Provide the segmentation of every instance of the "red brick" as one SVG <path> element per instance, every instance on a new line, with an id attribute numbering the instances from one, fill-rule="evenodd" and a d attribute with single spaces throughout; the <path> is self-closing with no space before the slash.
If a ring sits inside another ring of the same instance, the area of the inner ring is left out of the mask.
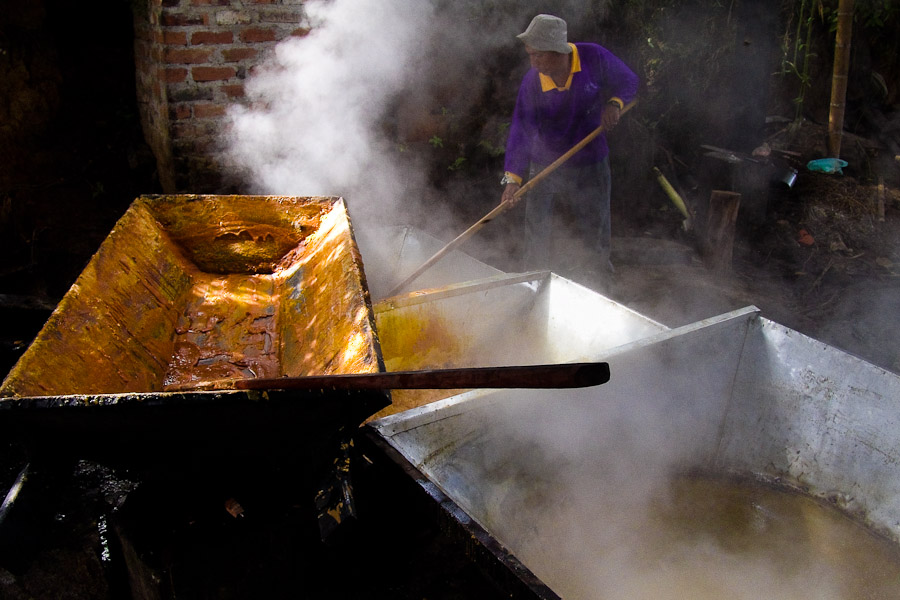
<path id="1" fill-rule="evenodd" d="M 236 62 L 255 58 L 259 54 L 259 50 L 254 48 L 230 48 L 222 51 L 223 59 L 227 62 Z"/>
<path id="2" fill-rule="evenodd" d="M 217 6 L 228 6 L 231 4 L 231 0 L 191 0 L 191 4 L 194 6 L 208 6 L 212 5 Z"/>
<path id="3" fill-rule="evenodd" d="M 193 80 L 197 82 L 210 81 L 217 81 L 230 79 L 236 75 L 236 69 L 232 67 L 193 67 L 191 71 Z"/>
<path id="4" fill-rule="evenodd" d="M 171 64 L 197 64 L 210 62 L 209 58 L 212 52 L 211 50 L 203 49 L 197 49 L 189 48 L 187 49 L 175 48 L 165 50 L 165 62 Z"/>
<path id="5" fill-rule="evenodd" d="M 240 32 L 240 40 L 246 43 L 264 42 L 275 41 L 277 37 L 275 29 L 261 28 L 247 28 Z"/>
<path id="6" fill-rule="evenodd" d="M 168 83 L 177 83 L 185 81 L 187 77 L 188 71 L 186 68 L 168 68 L 163 71 L 162 78 Z"/>
<path id="7" fill-rule="evenodd" d="M 162 32 L 162 43 L 173 45 L 180 45 L 187 46 L 187 34 L 183 31 L 169 31 L 171 30 Z"/>
<path id="8" fill-rule="evenodd" d="M 235 98 L 244 97 L 245 93 L 243 84 L 235 84 L 231 85 L 223 85 L 221 88 L 229 98 Z"/>
<path id="9" fill-rule="evenodd" d="M 290 35 L 294 37 L 303 37 L 307 36 L 311 32 L 311 28 L 299 28 L 292 31 Z"/>
<path id="10" fill-rule="evenodd" d="M 171 129 L 174 139 L 179 140 L 188 140 L 197 137 L 200 133 L 197 128 L 191 120 L 187 120 L 185 121 L 177 122 L 173 124 Z"/>
<path id="11" fill-rule="evenodd" d="M 259 21 L 263 23 L 295 23 L 299 22 L 301 16 L 298 12 L 290 10 L 261 10 L 259 14 Z"/>
<path id="12" fill-rule="evenodd" d="M 186 119 L 191 117 L 192 115 L 191 105 L 186 103 L 181 103 L 170 107 L 170 117 L 177 120 Z"/>
<path id="13" fill-rule="evenodd" d="M 191 45 L 212 44 L 231 44 L 233 41 L 233 33 L 229 31 L 199 31 L 192 34 L 191 39 Z"/>
<path id="14" fill-rule="evenodd" d="M 225 107 L 221 105 L 211 104 L 196 104 L 194 107 L 194 116 L 197 118 L 201 118 L 216 117 L 224 115 L 226 111 Z"/>
<path id="15" fill-rule="evenodd" d="M 194 14 L 188 14 L 167 12 L 162 15 L 160 20 L 162 25 L 167 27 L 180 26 L 208 25 L 208 15 L 204 14 L 200 15 Z"/>

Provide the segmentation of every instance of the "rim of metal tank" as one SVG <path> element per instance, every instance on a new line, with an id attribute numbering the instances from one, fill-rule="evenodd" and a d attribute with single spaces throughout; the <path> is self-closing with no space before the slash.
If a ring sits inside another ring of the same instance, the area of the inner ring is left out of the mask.
<path id="1" fill-rule="evenodd" d="M 358 440 L 360 449 L 364 452 L 374 453 L 383 457 L 390 467 L 400 470 L 419 492 L 419 500 L 433 503 L 437 512 L 435 517 L 441 530 L 453 539 L 465 542 L 465 554 L 474 561 L 477 567 L 510 597 L 540 600 L 561 600 L 559 596 L 484 528 L 476 522 L 423 473 L 385 440 L 372 425 L 367 424 L 360 429 Z"/>

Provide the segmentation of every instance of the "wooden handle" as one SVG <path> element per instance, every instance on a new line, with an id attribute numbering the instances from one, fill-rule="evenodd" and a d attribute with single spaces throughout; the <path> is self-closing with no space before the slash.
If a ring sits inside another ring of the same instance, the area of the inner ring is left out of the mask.
<path id="1" fill-rule="evenodd" d="M 523 366 L 485 367 L 416 371 L 387 372 L 262 379 L 247 379 L 234 381 L 235 389 L 258 390 L 313 389 L 339 389 L 356 390 L 379 389 L 412 389 L 531 388 L 578 388 L 600 385 L 609 381 L 610 375 L 608 363 L 597 362 Z"/>
<path id="2" fill-rule="evenodd" d="M 474 224 L 441 249 L 389 292 L 387 296 L 392 296 L 398 293 L 446 254 L 471 236 L 492 220 L 513 206 L 512 202 L 502 202 Z M 530 190 L 574 155 L 604 131 L 604 127 L 601 125 L 587 135 L 583 139 L 530 180 L 515 193 L 514 198 L 518 199 Z M 625 106 L 619 113 L 623 115 L 635 105 L 636 99 Z"/>

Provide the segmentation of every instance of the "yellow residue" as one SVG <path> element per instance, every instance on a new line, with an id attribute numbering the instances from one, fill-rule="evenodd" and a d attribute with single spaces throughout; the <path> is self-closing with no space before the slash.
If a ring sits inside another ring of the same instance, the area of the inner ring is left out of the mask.
<path id="1" fill-rule="evenodd" d="M 139 198 L 120 220 L 62 301 L 52 317 L 0 389 L 0 396 L 67 395 L 158 392 L 244 378 L 378 371 L 378 350 L 346 209 L 339 198 L 297 198 L 266 196 L 209 196 L 179 195 Z"/>
<path id="2" fill-rule="evenodd" d="M 386 371 L 410 371 L 461 367 L 463 345 L 456 331 L 441 317 L 422 306 L 413 311 L 399 310 L 388 310 L 376 313 L 376 320 Z M 392 395 L 392 404 L 371 418 L 374 419 L 428 404 L 455 394 L 461 390 L 393 390 Z"/>
<path id="3" fill-rule="evenodd" d="M 423 314 L 422 310 L 414 313 L 407 311 L 389 311 L 375 314 L 381 343 L 383 357 L 388 371 L 415 370 L 442 368 L 449 368 L 455 365 L 459 358 L 460 350 L 459 342 L 445 321 L 435 314 Z"/>

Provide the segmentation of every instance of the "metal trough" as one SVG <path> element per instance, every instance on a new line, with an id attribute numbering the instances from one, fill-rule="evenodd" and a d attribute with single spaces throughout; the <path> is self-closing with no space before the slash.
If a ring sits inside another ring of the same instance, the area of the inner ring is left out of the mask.
<path id="1" fill-rule="evenodd" d="M 600 583 L 592 579 L 602 569 L 625 590 L 626 577 L 614 569 L 641 559 L 612 552 L 630 536 L 649 499 L 664 495 L 673 478 L 689 473 L 763 482 L 794 491 L 836 508 L 895 546 L 900 538 L 900 377 L 762 317 L 754 306 L 670 330 L 571 282 L 552 275 L 481 289 L 485 282 L 449 287 L 449 296 L 423 294 L 383 301 L 375 309 L 381 331 L 389 331 L 395 313 L 420 328 L 455 332 L 449 356 L 407 354 L 409 359 L 488 362 L 493 355 L 503 362 L 549 357 L 556 361 L 602 359 L 610 363 L 611 381 L 603 387 L 571 393 L 554 391 L 466 391 L 374 420 L 365 429 L 374 446 L 398 461 L 424 492 L 475 539 L 534 597 L 597 597 Z M 819 542 L 828 553 L 843 553 L 836 541 Z M 898 593 L 897 561 L 888 597 Z M 607 521 L 619 523 L 604 530 L 597 525 Z M 452 274 L 452 259 L 443 267 Z M 609 536 L 605 546 L 595 538 Z"/>
<path id="2" fill-rule="evenodd" d="M 581 362 L 586 357 L 602 356 L 604 350 L 666 330 L 664 325 L 571 281 L 548 272 L 506 274 L 457 251 L 422 275 L 421 280 L 432 287 L 378 301 L 373 306 L 386 370 L 393 371 Z M 408 229 L 391 229 L 380 237 L 381 243 L 375 243 L 364 232 L 359 238 L 374 296 L 392 285 L 391 279 L 425 260 L 442 246 L 437 240 L 419 231 Z M 394 390 L 393 403 L 375 416 L 380 417 L 453 396 L 461 390 Z"/>

